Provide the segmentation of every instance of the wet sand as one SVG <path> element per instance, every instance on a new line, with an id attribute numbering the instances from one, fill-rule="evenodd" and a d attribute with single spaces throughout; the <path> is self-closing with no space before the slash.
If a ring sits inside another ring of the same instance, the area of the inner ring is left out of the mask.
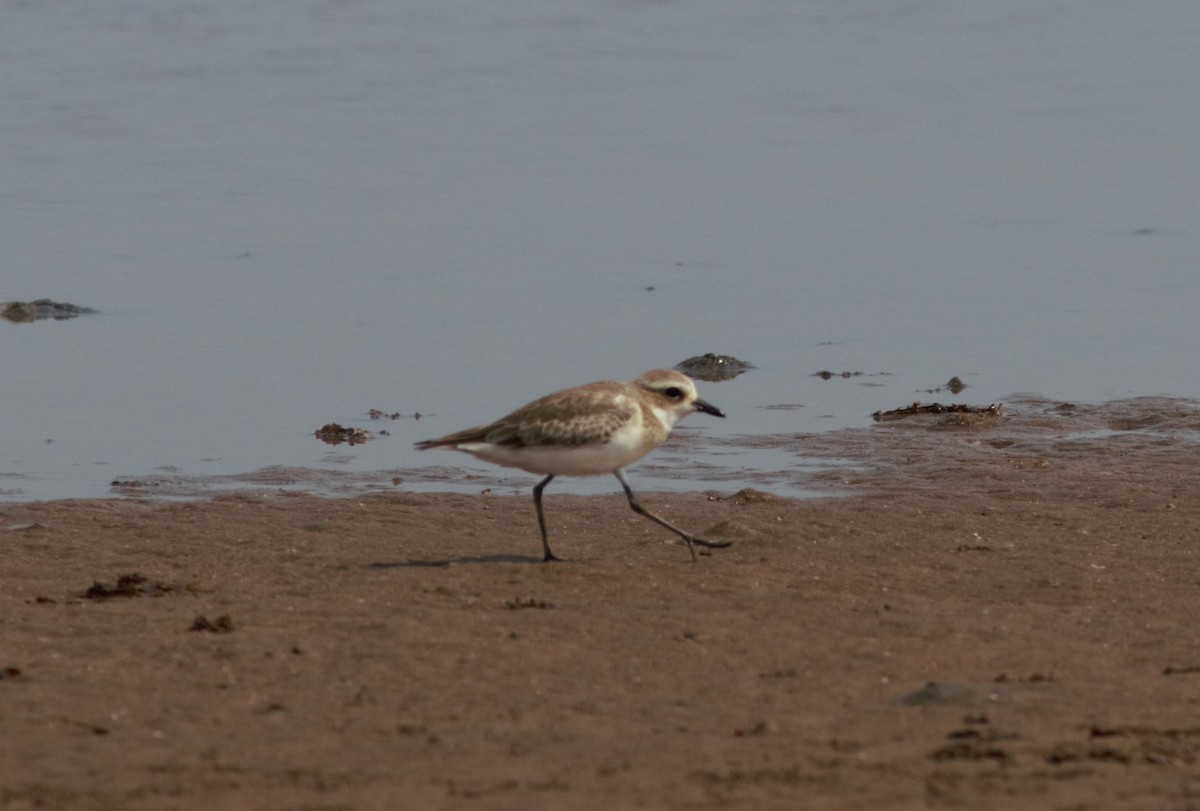
<path id="1" fill-rule="evenodd" d="M 683 545 L 629 510 L 622 497 L 546 496 L 551 541 L 567 562 L 544 566 L 528 496 L 391 494 L 344 500 L 254 491 L 196 502 L 62 501 L 0 506 L 4 585 L 0 601 L 0 808 L 166 809 L 623 808 L 1195 808 L 1200 801 L 1200 560 L 1200 482 L 1195 443 L 1200 421 L 1195 403 L 1142 399 L 1087 408 L 1029 401 L 989 419 L 922 417 L 833 434 L 762 440 L 857 464 L 821 475 L 830 498 L 788 501 L 731 484 L 725 490 L 685 495 L 643 494 L 647 506 L 703 535 L 736 542 L 692 564 Z M 88 588 L 137 572 L 139 596 L 85 597 Z"/>

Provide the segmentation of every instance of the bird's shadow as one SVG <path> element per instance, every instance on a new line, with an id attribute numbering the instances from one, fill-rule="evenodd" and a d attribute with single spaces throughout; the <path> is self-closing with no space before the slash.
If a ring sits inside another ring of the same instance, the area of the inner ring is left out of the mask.
<path id="1" fill-rule="evenodd" d="M 545 561 L 540 557 L 505 554 L 488 555 L 433 559 L 411 559 L 400 561 L 384 561 L 367 564 L 367 568 L 372 569 L 419 568 L 434 568 L 465 564 L 541 564 Z"/>

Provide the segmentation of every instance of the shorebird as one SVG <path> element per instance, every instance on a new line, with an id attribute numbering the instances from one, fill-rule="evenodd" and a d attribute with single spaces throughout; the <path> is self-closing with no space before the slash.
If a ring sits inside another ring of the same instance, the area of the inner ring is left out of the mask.
<path id="1" fill-rule="evenodd" d="M 683 538 L 694 562 L 697 557 L 695 547 L 724 548 L 732 543 L 707 541 L 683 530 L 641 506 L 622 470 L 661 444 L 679 419 L 697 410 L 724 419 L 725 413 L 698 397 L 693 381 L 675 370 L 650 370 L 632 382 L 602 381 L 571 388 L 542 397 L 489 424 L 416 443 L 417 450 L 444 448 L 462 451 L 489 462 L 545 476 L 532 490 L 546 562 L 558 560 L 549 546 L 542 502 L 543 489 L 558 475 L 585 476 L 611 473 L 618 479 L 633 510 Z"/>

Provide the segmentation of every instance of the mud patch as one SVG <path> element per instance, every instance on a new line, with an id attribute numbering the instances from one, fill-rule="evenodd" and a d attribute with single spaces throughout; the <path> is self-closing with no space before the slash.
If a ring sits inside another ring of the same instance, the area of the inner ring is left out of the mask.
<path id="1" fill-rule="evenodd" d="M 204 632 L 220 634 L 227 633 L 231 633 L 234 629 L 233 621 L 230 616 L 227 614 L 219 616 L 215 620 L 210 620 L 203 615 L 197 615 L 190 626 L 188 630 L 192 632 Z"/>
<path id="2" fill-rule="evenodd" d="M 95 581 L 82 595 L 85 599 L 102 600 L 117 598 L 141 597 L 145 596 L 156 597 L 176 591 L 174 585 L 151 579 L 137 573 L 119 575 L 114 585 Z"/>

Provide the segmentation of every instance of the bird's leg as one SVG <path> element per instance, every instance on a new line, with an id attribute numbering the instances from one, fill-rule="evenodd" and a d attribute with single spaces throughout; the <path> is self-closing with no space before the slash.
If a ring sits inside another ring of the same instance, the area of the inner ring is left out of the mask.
<path id="1" fill-rule="evenodd" d="M 684 531 L 662 518 L 652 513 L 640 504 L 628 483 L 621 469 L 614 472 L 614 474 L 621 484 L 631 507 L 635 512 L 652 520 L 661 526 L 675 533 L 685 540 L 693 561 L 697 559 L 696 552 L 694 546 L 698 545 L 707 548 L 722 548 L 729 547 L 732 542 L 715 542 L 702 539 Z"/>
<path id="2" fill-rule="evenodd" d="M 553 554 L 548 543 L 547 533 L 542 504 L 542 492 L 546 485 L 555 477 L 554 474 L 550 474 L 533 488 L 533 494 L 539 527 L 544 550 L 544 562 L 562 560 Z"/>

